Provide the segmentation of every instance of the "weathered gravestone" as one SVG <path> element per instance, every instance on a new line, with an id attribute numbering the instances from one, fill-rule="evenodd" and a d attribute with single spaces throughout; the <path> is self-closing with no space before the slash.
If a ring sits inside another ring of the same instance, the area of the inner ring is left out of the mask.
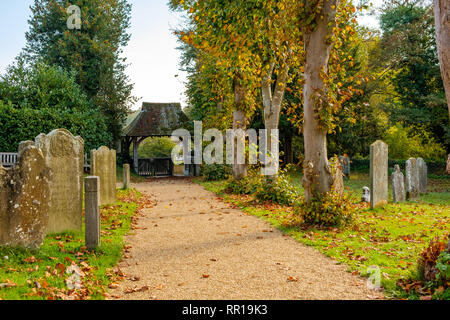
<path id="1" fill-rule="evenodd" d="M 123 169 L 123 189 L 125 190 L 129 188 L 130 184 L 130 165 L 128 164 L 124 164 Z"/>
<path id="2" fill-rule="evenodd" d="M 420 194 L 424 194 L 427 193 L 427 174 L 428 172 L 426 162 L 421 158 L 417 158 L 416 163 L 418 171 L 419 179 L 419 192 Z"/>
<path id="3" fill-rule="evenodd" d="M 450 174 L 450 153 L 448 156 L 446 168 L 446 173 L 449 174 Z"/>
<path id="4" fill-rule="evenodd" d="M 364 186 L 363 189 L 363 193 L 361 199 L 362 202 L 370 203 L 370 189 L 366 186 Z"/>
<path id="5" fill-rule="evenodd" d="M 420 193 L 419 190 L 419 172 L 417 164 L 417 160 L 415 158 L 411 158 L 406 161 L 405 167 L 406 175 L 406 199 L 411 200 L 419 198 Z"/>
<path id="6" fill-rule="evenodd" d="M 48 213 L 50 197 L 50 191 L 48 179 L 48 171 L 45 164 L 45 160 L 41 150 L 34 146 L 29 142 L 25 142 L 20 145 L 19 150 L 19 164 L 10 169 L 4 169 L 0 164 L 0 245 L 25 248 L 35 250 L 41 246 L 46 235 L 46 231 L 48 223 Z"/>
<path id="7" fill-rule="evenodd" d="M 400 169 L 399 165 L 395 165 L 394 171 L 391 177 L 392 181 L 393 203 L 404 202 L 406 199 L 404 177 L 404 176 Z"/>
<path id="8" fill-rule="evenodd" d="M 388 200 L 388 145 L 382 141 L 378 140 L 370 146 L 370 177 L 371 185 L 370 190 L 371 208 L 373 208 L 386 204 Z"/>
<path id="9" fill-rule="evenodd" d="M 90 176 L 85 178 L 85 241 L 86 247 L 90 250 L 97 248 L 100 244 L 100 226 L 99 191 L 99 178 L 95 176 Z"/>
<path id="10" fill-rule="evenodd" d="M 103 146 L 96 150 L 91 150 L 91 174 L 94 176 L 98 176 L 100 181 L 100 204 L 102 205 L 114 203 L 116 200 L 116 151 L 108 148 Z"/>
<path id="11" fill-rule="evenodd" d="M 48 135 L 42 134 L 35 138 L 37 148 L 41 149 L 45 159 L 46 164 L 49 169 L 50 197 L 49 221 L 47 233 L 56 233 L 73 230 L 81 231 L 82 227 L 83 178 L 84 152 L 84 142 L 82 138 L 73 136 L 70 132 L 64 129 L 58 129 L 49 133 Z"/>
<path id="12" fill-rule="evenodd" d="M 351 162 L 349 157 L 346 153 L 344 156 L 340 156 L 339 159 L 339 160 L 342 166 L 342 171 L 345 177 L 349 178 L 350 176 L 350 170 L 351 166 L 350 164 Z"/>
<path id="13" fill-rule="evenodd" d="M 339 160 L 337 159 L 332 163 L 331 168 L 333 178 L 333 182 L 332 189 L 335 193 L 337 193 L 341 195 L 344 193 L 344 186 L 343 177 L 342 166 Z"/>

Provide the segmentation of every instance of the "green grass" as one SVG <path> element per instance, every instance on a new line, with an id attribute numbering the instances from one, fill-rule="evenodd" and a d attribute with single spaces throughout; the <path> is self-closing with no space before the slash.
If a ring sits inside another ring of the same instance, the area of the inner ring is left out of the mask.
<path id="1" fill-rule="evenodd" d="M 39 251 L 33 252 L 27 250 L 11 248 L 0 248 L 0 284 L 8 283 L 13 286 L 0 288 L 0 299 L 11 300 L 72 299 L 103 299 L 108 286 L 114 279 L 115 275 L 109 270 L 116 265 L 121 258 L 124 246 L 123 237 L 131 228 L 132 217 L 139 208 L 139 200 L 141 196 L 137 191 L 133 190 L 124 191 L 118 190 L 118 203 L 101 207 L 101 247 L 89 253 L 84 246 L 84 222 L 82 232 L 74 232 L 48 235 Z M 71 276 L 66 269 L 73 264 L 82 270 L 81 279 L 82 287 L 77 290 L 70 290 L 66 284 L 66 280 Z"/>
<path id="2" fill-rule="evenodd" d="M 316 248 L 321 252 L 341 263 L 346 264 L 351 272 L 356 272 L 364 276 L 368 276 L 368 266 L 378 266 L 381 271 L 381 283 L 385 290 L 386 296 L 400 298 L 418 298 L 413 294 L 408 294 L 397 285 L 398 279 L 418 279 L 417 268 L 417 260 L 422 249 L 435 237 L 442 237 L 449 233 L 450 227 L 450 179 L 429 179 L 429 185 L 430 193 L 422 196 L 420 201 L 397 204 L 390 204 L 382 208 L 371 209 L 365 204 L 358 203 L 363 186 L 369 186 L 369 178 L 367 174 L 353 174 L 350 180 L 344 181 L 349 192 L 354 192 L 354 202 L 358 209 L 352 224 L 342 229 L 331 228 L 325 229 L 299 226 L 292 223 L 292 208 L 257 203 L 253 197 L 224 194 L 224 181 L 206 182 L 199 179 L 195 180 L 207 189 L 221 195 L 226 201 L 233 202 L 249 214 L 257 216 L 269 222 L 275 227 L 302 243 Z M 293 174 L 292 181 L 301 189 L 301 177 Z"/>

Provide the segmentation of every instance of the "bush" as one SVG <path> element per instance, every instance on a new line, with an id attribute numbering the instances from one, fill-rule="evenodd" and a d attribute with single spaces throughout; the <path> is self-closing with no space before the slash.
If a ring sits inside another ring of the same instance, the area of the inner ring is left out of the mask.
<path id="1" fill-rule="evenodd" d="M 314 198 L 313 198 L 310 203 L 303 201 L 295 208 L 294 213 L 304 221 L 301 222 L 310 225 L 325 227 L 338 227 L 347 224 L 352 221 L 355 209 L 351 201 L 351 196 L 348 192 L 342 195 L 334 192 L 330 192 L 323 196 Z"/>
<path id="2" fill-rule="evenodd" d="M 442 241 L 438 238 L 433 239 L 428 246 L 429 247 L 424 248 L 420 256 L 418 263 L 418 271 L 423 280 L 427 282 L 431 282 L 437 285 L 446 285 L 448 288 L 448 283 L 450 280 L 450 253 L 446 249 L 447 245 L 445 241 L 446 240 Z"/>
<path id="3" fill-rule="evenodd" d="M 168 137 L 155 137 L 149 138 L 144 140 L 139 146 L 138 150 L 138 154 L 139 158 L 167 158 L 171 157 L 171 153 L 176 144 Z M 130 148 L 130 152 L 132 152 L 132 145 Z"/>
<path id="4" fill-rule="evenodd" d="M 301 196 L 299 191 L 290 181 L 288 176 L 285 171 L 280 171 L 279 175 L 273 180 L 263 175 L 258 174 L 256 171 L 251 171 L 247 177 L 239 180 L 231 179 L 228 181 L 226 191 L 233 194 L 253 194 L 260 202 L 269 201 L 277 204 L 290 206 L 295 204 Z"/>
<path id="5" fill-rule="evenodd" d="M 202 172 L 203 176 L 206 181 L 213 181 L 224 180 L 228 178 L 231 174 L 231 165 L 217 164 L 202 165 Z"/>

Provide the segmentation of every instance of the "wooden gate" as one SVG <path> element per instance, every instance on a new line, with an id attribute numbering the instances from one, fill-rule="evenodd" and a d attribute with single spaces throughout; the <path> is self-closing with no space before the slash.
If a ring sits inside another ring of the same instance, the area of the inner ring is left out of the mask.
<path id="1" fill-rule="evenodd" d="M 138 159 L 138 174 L 142 176 L 173 176 L 173 163 L 171 158 L 151 158 L 149 159 Z"/>

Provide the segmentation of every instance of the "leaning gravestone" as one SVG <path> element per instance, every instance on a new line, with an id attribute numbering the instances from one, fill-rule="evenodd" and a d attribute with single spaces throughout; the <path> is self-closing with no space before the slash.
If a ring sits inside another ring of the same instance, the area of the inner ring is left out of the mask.
<path id="1" fill-rule="evenodd" d="M 50 197 L 50 189 L 48 179 L 48 170 L 46 166 L 44 157 L 41 150 L 25 141 L 19 148 L 19 164 L 12 168 L 7 170 L 0 165 L 0 245 L 25 248 L 35 250 L 41 246 L 45 237 L 48 223 L 48 213 Z"/>
<path id="2" fill-rule="evenodd" d="M 50 172 L 49 182 L 50 184 L 50 203 L 48 233 L 56 233 L 73 230 L 81 231 L 82 227 L 83 178 L 84 152 L 84 142 L 82 138 L 73 136 L 70 132 L 64 129 L 57 129 L 47 135 L 43 134 L 36 137 L 36 146 L 41 149 Z"/>
<path id="3" fill-rule="evenodd" d="M 399 165 L 395 165 L 395 167 L 394 171 L 391 176 L 392 180 L 392 184 L 393 200 L 394 203 L 403 202 L 406 200 L 404 176 L 400 169 Z"/>
<path id="4" fill-rule="evenodd" d="M 370 177 L 371 185 L 370 190 L 371 208 L 373 208 L 386 204 L 388 200 L 388 145 L 382 141 L 378 140 L 370 146 Z"/>
<path id="5" fill-rule="evenodd" d="M 406 161 L 405 167 L 406 175 L 406 196 L 407 200 L 411 200 L 419 198 L 420 193 L 419 190 L 419 172 L 417 164 L 417 160 L 415 158 L 411 158 Z"/>
<path id="6" fill-rule="evenodd" d="M 91 174 L 94 176 L 98 176 L 100 181 L 100 204 L 102 205 L 114 203 L 116 200 L 116 151 L 108 148 L 103 146 L 96 150 L 91 150 Z"/>
<path id="7" fill-rule="evenodd" d="M 419 192 L 420 194 L 424 194 L 427 193 L 427 174 L 428 172 L 426 162 L 421 158 L 417 158 L 416 163 L 418 169 L 419 181 Z"/>

